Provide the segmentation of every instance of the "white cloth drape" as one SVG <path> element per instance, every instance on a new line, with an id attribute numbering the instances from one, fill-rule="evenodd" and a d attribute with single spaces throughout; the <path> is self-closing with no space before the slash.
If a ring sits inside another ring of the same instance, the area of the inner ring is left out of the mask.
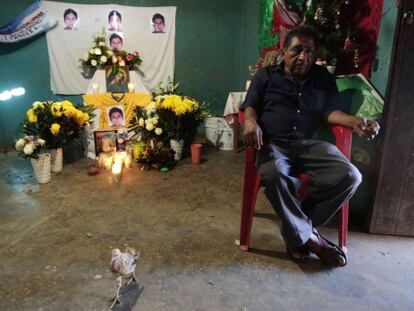
<path id="1" fill-rule="evenodd" d="M 110 34 L 108 22 L 108 13 L 113 10 L 119 11 L 122 16 L 122 27 L 119 31 L 124 38 L 123 49 L 130 52 L 138 51 L 143 61 L 141 68 L 145 75 L 141 80 L 146 90 L 152 90 L 161 82 L 166 82 L 169 76 L 173 80 L 175 47 L 175 19 L 176 7 L 136 7 L 107 4 L 103 5 L 89 5 L 46 1 L 42 1 L 42 8 L 51 16 L 58 17 L 59 25 L 47 33 L 47 40 L 50 66 L 51 84 L 52 91 L 57 94 L 82 94 L 86 92 L 90 81 L 84 78 L 81 74 L 80 61 L 91 46 L 94 34 L 105 28 L 109 39 Z M 63 15 L 65 10 L 70 8 L 77 12 L 78 19 L 74 30 L 65 30 Z M 152 16 L 157 13 L 161 14 L 165 20 L 164 33 L 152 33 Z"/>

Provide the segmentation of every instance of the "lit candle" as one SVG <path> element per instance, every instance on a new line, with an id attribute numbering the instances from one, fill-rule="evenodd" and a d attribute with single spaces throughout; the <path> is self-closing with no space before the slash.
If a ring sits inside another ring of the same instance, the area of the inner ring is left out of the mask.
<path id="1" fill-rule="evenodd" d="M 112 176 L 113 180 L 115 183 L 119 183 L 121 179 L 122 173 L 122 162 L 120 161 L 116 161 L 112 166 Z"/>
<path id="2" fill-rule="evenodd" d="M 102 168 L 103 164 L 103 160 L 102 156 L 98 156 L 96 157 L 98 168 Z"/>
<path id="3" fill-rule="evenodd" d="M 99 85 L 95 83 L 92 85 L 93 92 L 94 94 L 98 94 L 99 92 Z"/>
<path id="4" fill-rule="evenodd" d="M 128 89 L 129 93 L 134 93 L 135 88 L 133 83 L 128 83 Z"/>
<path id="5" fill-rule="evenodd" d="M 120 162 L 121 164 L 125 161 L 124 160 L 127 156 L 127 155 L 126 151 L 122 151 L 120 152 L 116 152 L 114 158 L 114 162 Z"/>
<path id="6" fill-rule="evenodd" d="M 131 166 L 131 158 L 128 156 L 127 155 L 124 159 L 124 163 L 125 167 L 129 169 Z"/>
<path id="7" fill-rule="evenodd" d="M 113 162 L 113 158 L 112 155 L 105 155 L 103 159 L 103 163 L 106 170 L 109 170 L 111 167 Z"/>

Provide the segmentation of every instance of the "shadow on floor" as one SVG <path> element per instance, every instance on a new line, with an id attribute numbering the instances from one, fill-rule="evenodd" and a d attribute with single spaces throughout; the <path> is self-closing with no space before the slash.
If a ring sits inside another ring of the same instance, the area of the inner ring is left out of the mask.
<path id="1" fill-rule="evenodd" d="M 141 286 L 137 283 L 131 283 L 131 284 L 127 286 L 123 286 L 120 291 L 120 299 L 122 303 L 120 304 L 116 304 L 112 310 L 117 311 L 129 311 L 133 309 L 133 308 L 136 304 L 144 288 L 145 287 Z"/>

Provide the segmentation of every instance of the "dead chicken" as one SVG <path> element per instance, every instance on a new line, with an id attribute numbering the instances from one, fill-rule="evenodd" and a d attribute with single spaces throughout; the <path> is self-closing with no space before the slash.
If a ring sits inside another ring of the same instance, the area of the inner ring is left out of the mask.
<path id="1" fill-rule="evenodd" d="M 127 247 L 123 253 L 118 249 L 112 249 L 111 263 L 110 261 L 111 270 L 116 277 L 117 283 L 117 292 L 113 302 L 110 309 L 112 309 L 116 303 L 121 303 L 120 298 L 119 292 L 122 285 L 122 279 L 128 280 L 126 285 L 129 285 L 132 281 L 137 283 L 137 280 L 134 273 L 137 261 L 138 261 L 140 253 L 133 248 Z"/>

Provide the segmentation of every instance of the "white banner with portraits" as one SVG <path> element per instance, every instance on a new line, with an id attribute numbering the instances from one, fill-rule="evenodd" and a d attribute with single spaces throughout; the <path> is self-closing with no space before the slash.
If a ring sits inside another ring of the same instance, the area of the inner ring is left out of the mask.
<path id="1" fill-rule="evenodd" d="M 59 24 L 52 30 L 46 33 L 49 55 L 51 82 L 51 90 L 56 94 L 84 94 L 88 88 L 89 80 L 84 78 L 81 73 L 80 61 L 90 48 L 93 41 L 94 34 L 104 28 L 107 33 L 107 45 L 117 49 L 121 49 L 129 52 L 138 51 L 143 62 L 140 67 L 143 73 L 142 82 L 147 90 L 152 90 L 161 82 L 167 81 L 168 77 L 173 79 L 175 50 L 175 25 L 176 7 L 139 7 L 115 5 L 111 4 L 97 5 L 76 4 L 48 1 L 42 1 L 42 8 L 50 15 L 58 18 Z"/>

